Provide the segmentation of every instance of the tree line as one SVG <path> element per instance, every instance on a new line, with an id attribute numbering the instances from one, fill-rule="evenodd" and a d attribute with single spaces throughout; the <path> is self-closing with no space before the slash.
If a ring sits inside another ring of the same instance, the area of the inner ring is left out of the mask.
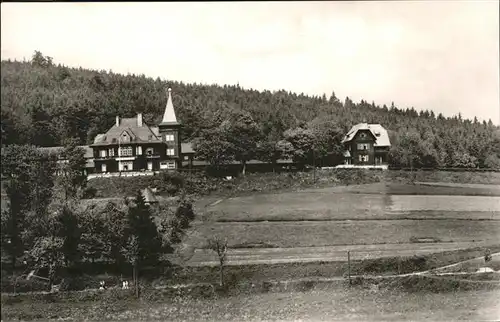
<path id="1" fill-rule="evenodd" d="M 103 262 L 120 267 L 125 264 L 132 268 L 134 277 L 137 277 L 139 270 L 145 266 L 156 265 L 163 254 L 172 253 L 174 245 L 181 242 L 184 232 L 195 217 L 191 201 L 182 197 L 175 207 L 160 206 L 150 207 L 139 190 L 135 198 L 125 198 L 121 201 L 110 201 L 104 204 L 89 203 L 82 199 L 85 193 L 87 183 L 82 162 L 85 151 L 78 147 L 76 140 L 67 140 L 62 153 L 67 162 L 58 163 L 56 155 L 41 151 L 32 145 L 22 145 L 12 144 L 2 149 L 2 191 L 1 228 L 2 266 L 6 269 L 5 260 L 10 260 L 10 270 L 14 272 L 20 267 L 32 269 L 45 269 L 50 284 L 84 262 L 90 263 Z"/>
<path id="2" fill-rule="evenodd" d="M 357 103 L 346 97 L 344 101 L 339 100 L 333 91 L 330 97 L 292 93 L 282 90 L 273 92 L 244 89 L 239 86 L 192 84 L 137 75 L 123 75 L 107 71 L 100 71 L 56 65 L 51 58 L 36 51 L 30 61 L 2 61 L 1 87 L 2 144 L 31 144 L 39 146 L 61 146 L 66 138 L 76 138 L 79 144 L 90 144 L 96 134 L 105 132 L 114 124 L 115 116 L 130 117 L 141 111 L 147 124 L 159 124 L 166 102 L 166 88 L 171 86 L 177 116 L 183 124 L 183 142 L 194 142 L 196 154 L 216 166 L 232 161 L 240 161 L 244 172 L 246 160 L 256 159 L 272 163 L 281 158 L 291 158 L 302 164 L 336 164 L 342 161 L 340 140 L 351 126 L 363 121 L 382 124 L 389 132 L 391 141 L 390 164 L 397 167 L 470 167 L 500 168 L 500 129 L 491 122 L 465 119 L 459 114 L 448 118 L 427 110 L 418 112 L 413 108 L 402 108 L 393 103 L 388 106 L 362 100 Z"/>

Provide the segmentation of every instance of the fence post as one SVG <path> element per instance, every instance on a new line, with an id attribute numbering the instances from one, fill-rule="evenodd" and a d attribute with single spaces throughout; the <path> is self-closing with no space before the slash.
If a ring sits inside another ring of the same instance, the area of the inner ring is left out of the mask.
<path id="1" fill-rule="evenodd" d="M 350 251 L 347 252 L 348 258 L 348 271 L 349 285 L 351 285 L 351 273 L 350 258 Z"/>

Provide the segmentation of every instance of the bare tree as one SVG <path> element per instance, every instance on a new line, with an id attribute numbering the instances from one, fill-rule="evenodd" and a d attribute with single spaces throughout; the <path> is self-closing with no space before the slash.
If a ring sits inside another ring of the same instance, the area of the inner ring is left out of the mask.
<path id="1" fill-rule="evenodd" d="M 223 270 L 225 262 L 226 262 L 227 246 L 228 243 L 227 238 L 222 239 L 221 237 L 215 236 L 208 240 L 208 248 L 216 252 L 219 260 L 219 270 L 220 284 L 222 287 L 224 283 L 223 276 Z"/>

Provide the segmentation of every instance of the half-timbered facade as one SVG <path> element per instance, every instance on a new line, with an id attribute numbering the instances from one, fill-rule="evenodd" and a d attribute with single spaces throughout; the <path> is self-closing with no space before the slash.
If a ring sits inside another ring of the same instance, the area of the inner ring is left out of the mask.
<path id="1" fill-rule="evenodd" d="M 349 165 L 371 166 L 386 165 L 388 164 L 388 153 L 391 145 L 387 130 L 379 124 L 374 124 L 360 123 L 352 127 L 343 139 L 342 143 L 344 146 L 344 164 Z"/>
<path id="2" fill-rule="evenodd" d="M 145 123 L 141 112 L 132 118 L 121 118 L 117 115 L 115 125 L 103 134 L 98 134 L 90 146 L 93 150 L 95 173 L 105 173 L 126 172 L 172 170 L 182 167 L 183 157 L 191 159 L 182 153 L 180 132 L 181 126 L 177 119 L 172 101 L 171 89 L 168 89 L 168 96 L 167 103 L 161 123 L 157 126 L 151 126 Z"/>

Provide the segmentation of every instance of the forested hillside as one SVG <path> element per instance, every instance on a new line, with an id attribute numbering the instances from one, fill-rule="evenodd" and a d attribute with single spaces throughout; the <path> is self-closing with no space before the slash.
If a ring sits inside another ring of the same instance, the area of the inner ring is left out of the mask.
<path id="1" fill-rule="evenodd" d="M 175 110 L 184 127 L 183 141 L 194 141 L 199 155 L 215 164 L 231 159 L 242 161 L 254 158 L 272 161 L 285 155 L 309 163 L 313 156 L 321 161 L 339 159 L 341 137 L 351 126 L 359 122 L 380 123 L 389 130 L 393 145 L 390 155 L 392 164 L 397 166 L 484 167 L 500 168 L 500 129 L 489 122 L 462 119 L 460 115 L 449 118 L 426 111 L 398 107 L 397 102 L 388 107 L 362 101 L 357 104 L 347 97 L 342 102 L 335 95 L 318 97 L 281 91 L 273 92 L 244 89 L 238 86 L 200 85 L 149 78 L 142 75 L 124 75 L 81 68 L 76 69 L 54 64 L 51 58 L 36 51 L 30 62 L 1 61 L 1 114 L 2 144 L 32 144 L 42 146 L 61 145 L 64 138 L 75 137 L 83 144 L 91 143 L 95 134 L 104 132 L 114 124 L 115 116 L 130 117 L 141 111 L 147 123 L 154 124 L 160 121 L 166 102 L 166 87 L 172 87 Z"/>

